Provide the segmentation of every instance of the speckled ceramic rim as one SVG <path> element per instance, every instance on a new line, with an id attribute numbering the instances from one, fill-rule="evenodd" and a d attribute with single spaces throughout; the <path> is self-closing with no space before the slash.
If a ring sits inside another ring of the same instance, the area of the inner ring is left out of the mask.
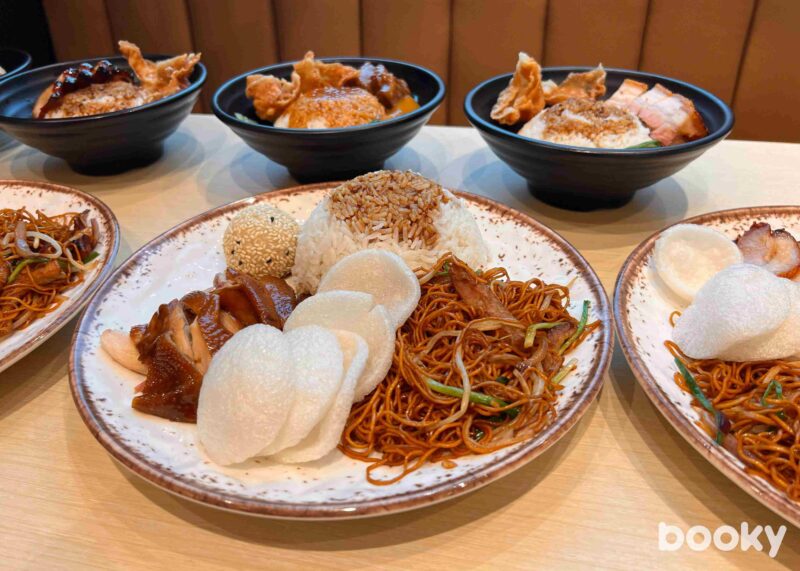
<path id="1" fill-rule="evenodd" d="M 136 474 L 172 493 L 194 501 L 232 511 L 270 517 L 296 519 L 341 519 L 372 516 L 400 512 L 437 503 L 479 488 L 513 471 L 539 455 L 560 439 L 579 420 L 598 393 L 609 365 L 613 344 L 613 326 L 606 294 L 596 273 L 576 249 L 555 232 L 528 216 L 491 200 L 463 192 L 456 193 L 466 200 L 486 206 L 493 211 L 534 229 L 546 238 L 562 248 L 566 256 L 588 282 L 590 290 L 599 301 L 595 311 L 603 325 L 599 332 L 600 338 L 586 384 L 576 398 L 574 405 L 544 431 L 544 441 L 538 446 L 524 445 L 514 453 L 479 472 L 433 486 L 380 499 L 349 503 L 319 503 L 311 504 L 242 499 L 237 496 L 207 489 L 185 481 L 155 465 L 117 440 L 106 428 L 102 419 L 85 391 L 77 366 L 77 357 L 84 349 L 95 310 L 120 277 L 138 263 L 149 250 L 155 248 L 169 237 L 208 220 L 255 202 L 333 188 L 339 183 L 323 183 L 300 186 L 248 198 L 222 206 L 199 215 L 175 227 L 146 244 L 121 265 L 105 283 L 85 310 L 73 337 L 69 367 L 70 385 L 73 397 L 80 414 L 92 433 L 114 458 Z"/>
<path id="2" fill-rule="evenodd" d="M 688 442 L 714 466 L 745 491 L 768 508 L 800 527 L 800 504 L 792 501 L 782 492 L 764 480 L 747 474 L 734 456 L 700 433 L 691 421 L 676 408 L 661 389 L 648 367 L 636 349 L 631 325 L 627 318 L 627 307 L 632 291 L 633 279 L 652 252 L 656 239 L 668 228 L 664 228 L 644 241 L 630 254 L 617 277 L 613 303 L 617 332 L 625 357 L 640 385 L 653 403 L 679 433 Z M 713 212 L 693 217 L 680 222 L 705 225 L 716 221 L 745 220 L 759 221 L 768 216 L 790 215 L 800 219 L 800 206 L 768 206 L 735 209 Z"/>
<path id="3" fill-rule="evenodd" d="M 110 273 L 119 247 L 119 227 L 115 216 L 108 206 L 98 198 L 73 188 L 44 182 L 19 180 L 0 180 L 0 186 L 17 186 L 27 188 L 37 188 L 48 193 L 57 193 L 80 197 L 80 199 L 93 205 L 104 219 L 103 227 L 109 229 L 111 234 L 110 247 L 99 272 L 88 285 L 85 291 L 77 298 L 73 300 L 74 305 L 71 309 L 55 316 L 49 315 L 40 319 L 52 321 L 42 331 L 23 346 L 7 354 L 3 354 L 2 347 L 2 341 L 0 341 L 0 373 L 4 370 L 31 352 L 59 330 L 83 307 Z M 26 334 L 24 330 L 17 334 Z M 65 292 L 68 297 L 70 292 Z"/>

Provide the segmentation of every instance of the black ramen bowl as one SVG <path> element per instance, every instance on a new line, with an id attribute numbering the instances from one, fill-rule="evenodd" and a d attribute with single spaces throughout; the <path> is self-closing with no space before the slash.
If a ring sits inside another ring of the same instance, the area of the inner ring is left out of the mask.
<path id="1" fill-rule="evenodd" d="M 287 168 L 296 180 L 304 182 L 345 179 L 382 168 L 384 161 L 397 152 L 415 136 L 443 100 L 445 89 L 443 81 L 432 71 L 409 63 L 379 58 L 319 58 L 320 61 L 340 63 L 358 67 L 367 62 L 382 64 L 392 73 L 407 82 L 412 94 L 417 97 L 420 107 L 412 112 L 384 121 L 351 127 L 327 129 L 307 129 L 279 128 L 258 120 L 252 102 L 245 95 L 247 75 L 263 74 L 289 79 L 294 63 L 282 63 L 247 72 L 224 83 L 214 94 L 212 107 L 215 114 L 252 148 Z M 236 114 L 244 115 L 248 120 L 237 119 Z"/>
<path id="2" fill-rule="evenodd" d="M 0 128 L 13 138 L 42 152 L 65 160 L 76 171 L 88 174 L 113 174 L 150 163 L 162 156 L 164 139 L 172 134 L 192 110 L 206 77 L 206 68 L 199 62 L 191 74 L 189 86 L 174 94 L 147 104 L 120 111 L 76 118 L 54 119 L 33 119 L 32 108 L 42 91 L 56 79 L 62 71 L 85 61 L 91 63 L 106 59 L 121 68 L 129 69 L 125 57 L 117 56 L 60 63 L 27 71 L 9 78 L 0 78 Z M 156 61 L 172 56 L 156 55 L 145 56 Z"/>
<path id="3" fill-rule="evenodd" d="M 0 76 L 0 79 L 5 79 L 21 72 L 30 67 L 32 60 L 31 55 L 24 51 L 14 48 L 4 48 L 0 47 L 0 68 L 4 69 L 6 73 Z"/>
<path id="4" fill-rule="evenodd" d="M 607 69 L 606 96 L 610 97 L 627 77 L 652 86 L 657 83 L 690 99 L 702 117 L 709 132 L 707 136 L 691 142 L 664 147 L 641 149 L 598 149 L 556 144 L 521 136 L 515 133 L 523 125 L 503 126 L 490 118 L 490 112 L 500 92 L 507 86 L 512 74 L 506 74 L 489 79 L 472 89 L 465 98 L 464 107 L 467 118 L 478 130 L 493 152 L 516 172 L 527 180 L 532 193 L 543 201 L 566 208 L 581 210 L 619 206 L 630 200 L 636 191 L 651 185 L 679 171 L 730 133 L 734 123 L 733 113 L 725 103 L 709 92 L 690 84 L 655 74 L 619 69 Z M 569 73 L 587 71 L 592 68 L 576 67 L 542 68 L 542 78 L 560 83 Z"/>

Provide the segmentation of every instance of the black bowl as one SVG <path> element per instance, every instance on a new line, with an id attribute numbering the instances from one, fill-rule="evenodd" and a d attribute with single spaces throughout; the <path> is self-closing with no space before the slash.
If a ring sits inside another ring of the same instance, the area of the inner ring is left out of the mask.
<path id="1" fill-rule="evenodd" d="M 0 79 L 0 127 L 12 137 L 47 154 L 66 160 L 74 170 L 89 174 L 108 174 L 120 172 L 152 162 L 160 157 L 163 151 L 163 142 L 191 112 L 206 78 L 206 68 L 199 62 L 190 77 L 190 85 L 177 93 L 141 106 L 115 112 L 76 118 L 39 120 L 31 117 L 33 105 L 40 94 L 66 68 L 85 61 L 92 63 L 105 59 L 122 68 L 128 68 L 126 58 L 117 56 L 60 63 L 28 71 L 9 78 Z M 162 55 L 146 55 L 149 59 L 158 60 L 170 57 Z"/>
<path id="2" fill-rule="evenodd" d="M 672 91 L 691 99 L 710 132 L 706 137 L 687 143 L 651 149 L 595 149 L 556 144 L 528 138 L 515 134 L 521 125 L 510 127 L 498 124 L 490 118 L 490 112 L 501 90 L 507 86 L 512 74 L 506 74 L 489 79 L 472 89 L 465 98 L 464 109 L 467 117 L 497 156 L 528 181 L 531 192 L 545 202 L 572 209 L 587 210 L 595 208 L 619 206 L 630 200 L 635 192 L 677 172 L 730 133 L 734 122 L 733 113 L 725 103 L 712 94 L 696 86 L 663 76 L 636 71 L 608 68 L 606 81 L 607 95 L 612 95 L 627 77 L 654 86 L 657 82 Z M 542 69 L 543 80 L 550 79 L 560 83 L 571 72 L 580 72 L 592 69 L 581 67 L 555 67 Z"/>
<path id="3" fill-rule="evenodd" d="M 304 182 L 345 179 L 381 168 L 385 160 L 400 150 L 421 128 L 440 104 L 445 94 L 445 85 L 435 73 L 425 68 L 404 62 L 378 58 L 321 58 L 321 61 L 342 63 L 357 67 L 366 62 L 383 64 L 389 71 L 407 82 L 413 95 L 417 96 L 421 108 L 393 119 L 353 127 L 330 129 L 300 129 L 278 128 L 266 123 L 257 124 L 239 119 L 234 114 L 242 114 L 252 121 L 258 121 L 252 103 L 245 95 L 246 77 L 252 74 L 269 74 L 285 79 L 289 79 L 294 63 L 282 63 L 247 72 L 224 83 L 215 93 L 212 102 L 213 112 L 251 147 L 276 162 L 287 167 L 296 180 Z"/>
<path id="4" fill-rule="evenodd" d="M 4 69 L 6 73 L 0 76 L 0 78 L 5 79 L 21 72 L 30 67 L 32 60 L 31 55 L 25 51 L 14 48 L 0 48 L 0 68 Z"/>

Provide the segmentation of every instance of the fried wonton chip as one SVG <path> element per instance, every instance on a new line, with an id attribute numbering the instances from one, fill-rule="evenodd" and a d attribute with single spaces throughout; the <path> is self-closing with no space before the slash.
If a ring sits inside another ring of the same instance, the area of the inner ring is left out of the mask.
<path id="1" fill-rule="evenodd" d="M 300 91 L 304 93 L 320 87 L 342 87 L 347 82 L 358 78 L 359 74 L 358 70 L 350 66 L 338 63 L 325 63 L 314 59 L 314 55 L 313 51 L 309 51 L 305 54 L 304 59 L 294 65 L 294 69 L 300 78 Z"/>
<path id="2" fill-rule="evenodd" d="M 501 92 L 490 114 L 492 119 L 506 125 L 513 125 L 523 121 L 528 121 L 541 111 L 546 106 L 541 81 L 541 68 L 535 60 L 524 52 L 520 52 L 515 72 L 507 87 Z"/>
<path id="3" fill-rule="evenodd" d="M 265 76 L 260 74 L 249 75 L 246 80 L 246 97 L 252 100 L 255 108 L 256 114 L 260 119 L 268 121 L 275 121 L 296 98 L 300 94 L 301 80 L 298 72 L 293 72 L 289 81 L 270 75 Z"/>
<path id="4" fill-rule="evenodd" d="M 129 64 L 139 79 L 142 87 L 153 93 L 158 93 L 164 96 L 178 91 L 188 86 L 190 76 L 195 66 L 200 60 L 202 54 L 187 53 L 165 60 L 154 62 L 144 58 L 139 47 L 133 43 L 122 40 L 118 43 L 120 52 L 125 56 Z"/>
<path id="5" fill-rule="evenodd" d="M 581 73 L 570 73 L 564 81 L 559 85 L 549 80 L 543 84 L 543 88 L 546 105 L 554 105 L 571 98 L 580 99 L 591 99 L 595 100 L 603 96 L 606 92 L 605 82 L 606 76 L 606 72 L 601 63 L 598 67 L 590 71 Z"/>

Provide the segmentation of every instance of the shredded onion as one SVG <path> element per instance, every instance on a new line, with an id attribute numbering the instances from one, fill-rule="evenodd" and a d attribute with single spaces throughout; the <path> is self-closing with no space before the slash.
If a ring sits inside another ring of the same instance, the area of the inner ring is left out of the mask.
<path id="1" fill-rule="evenodd" d="M 22 257 L 34 257 L 38 255 L 30 249 L 27 243 L 26 228 L 26 224 L 24 220 L 20 220 L 15 227 L 15 245 L 18 252 Z"/>
<path id="2" fill-rule="evenodd" d="M 51 259 L 55 259 L 61 257 L 63 251 L 59 242 L 46 234 L 36 231 L 27 231 L 27 237 L 32 237 L 36 240 L 40 240 L 49 243 L 55 250 L 55 252 L 50 254 L 44 253 L 37 253 L 34 255 Z"/>

